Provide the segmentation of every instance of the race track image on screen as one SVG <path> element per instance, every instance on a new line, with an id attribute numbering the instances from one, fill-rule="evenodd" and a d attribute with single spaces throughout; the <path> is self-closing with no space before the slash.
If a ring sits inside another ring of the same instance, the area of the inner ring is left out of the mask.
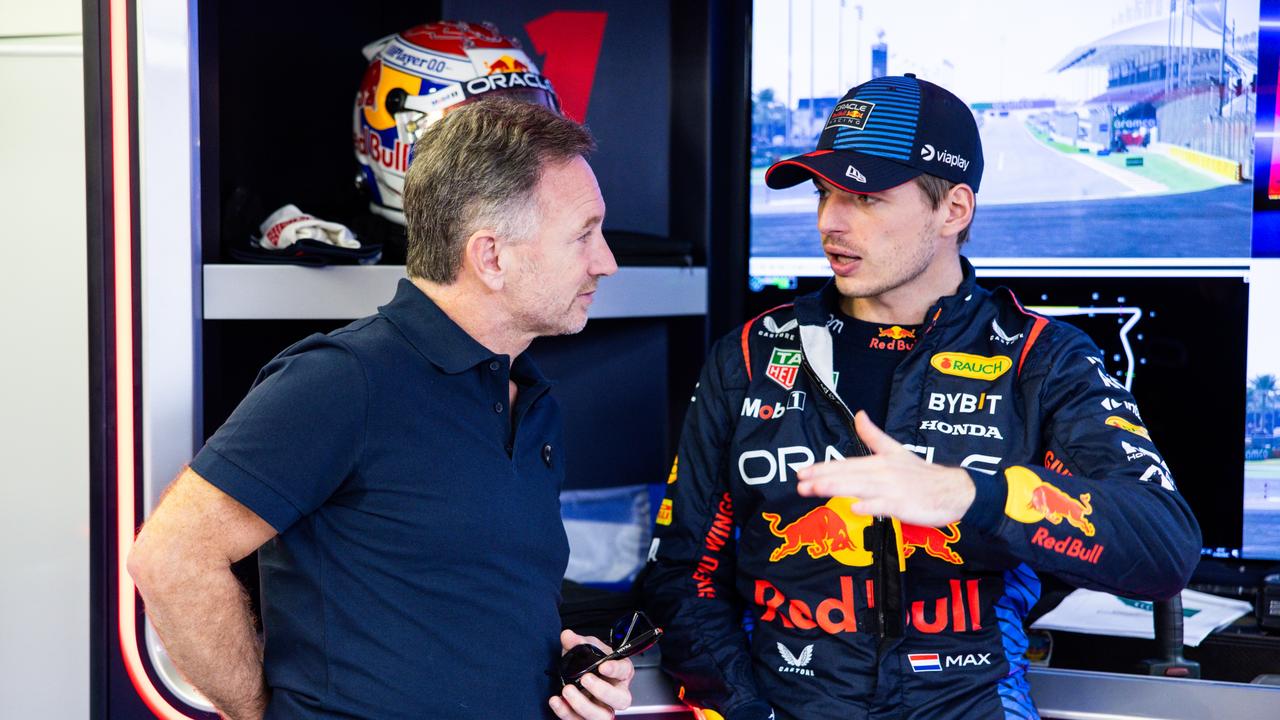
<path id="1" fill-rule="evenodd" d="M 1249 349 L 1247 357 L 1246 388 L 1244 528 L 1242 553 L 1245 557 L 1280 558 L 1280 384 L 1280 335 L 1276 330 L 1276 310 L 1280 308 L 1280 260 L 1268 259 L 1253 261 L 1250 289 Z"/>
<path id="2" fill-rule="evenodd" d="M 775 160 L 812 150 L 834 104 L 848 87 L 877 76 L 912 73 L 951 90 L 968 103 L 980 128 L 986 165 L 967 255 L 976 259 L 1113 259 L 1121 266 L 1139 266 L 1158 260 L 1249 259 L 1259 28 L 1259 0 L 1175 2 L 1148 0 L 1033 3 L 1011 0 L 896 3 L 889 0 L 846 2 L 756 0 L 752 68 L 751 248 L 753 258 L 820 257 L 814 189 L 807 183 L 781 192 L 764 187 L 764 170 Z"/>

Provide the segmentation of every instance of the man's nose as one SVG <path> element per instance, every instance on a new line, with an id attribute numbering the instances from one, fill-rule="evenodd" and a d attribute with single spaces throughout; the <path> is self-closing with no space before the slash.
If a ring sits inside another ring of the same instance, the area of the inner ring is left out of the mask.
<path id="1" fill-rule="evenodd" d="M 839 203 L 829 199 L 820 206 L 818 214 L 818 228 L 822 236 L 841 236 L 850 230 L 847 214 L 841 210 Z"/>
<path id="2" fill-rule="evenodd" d="M 589 268 L 589 273 L 593 276 L 608 276 L 613 274 L 619 269 L 612 252 L 604 238 L 603 233 L 598 233 L 592 258 Z"/>

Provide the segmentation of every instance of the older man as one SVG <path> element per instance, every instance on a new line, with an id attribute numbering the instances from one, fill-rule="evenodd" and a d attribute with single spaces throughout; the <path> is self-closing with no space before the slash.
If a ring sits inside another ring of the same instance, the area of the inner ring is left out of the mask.
<path id="1" fill-rule="evenodd" d="M 586 158 L 594 143 L 585 128 L 541 106 L 496 98 L 464 106 L 430 127 L 417 145 L 405 188 L 409 275 L 378 313 L 323 336 L 314 335 L 288 348 L 263 369 L 248 396 L 177 479 L 138 537 L 128 562 L 153 623 L 179 670 L 230 718 L 435 718 L 516 717 L 606 718 L 629 704 L 630 661 L 608 661 L 576 687 L 553 679 L 560 652 L 587 640 L 561 628 L 557 602 L 569 551 L 557 504 L 564 468 L 560 413 L 545 380 L 524 352 L 535 337 L 580 332 L 599 280 L 617 269 L 601 232 L 605 206 Z M 256 549 L 259 555 L 265 648 L 259 646 L 245 594 L 229 566 Z"/>

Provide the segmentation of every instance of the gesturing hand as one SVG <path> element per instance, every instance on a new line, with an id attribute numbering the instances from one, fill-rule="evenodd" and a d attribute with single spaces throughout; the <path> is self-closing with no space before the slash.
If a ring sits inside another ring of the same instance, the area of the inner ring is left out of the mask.
<path id="1" fill-rule="evenodd" d="M 801 496 L 852 497 L 859 499 L 852 506 L 853 511 L 866 516 L 891 516 L 905 523 L 938 528 L 960 519 L 973 502 L 976 490 L 966 470 L 926 462 L 878 428 L 862 410 L 855 417 L 855 430 L 873 454 L 814 464 L 799 471 L 797 491 Z"/>

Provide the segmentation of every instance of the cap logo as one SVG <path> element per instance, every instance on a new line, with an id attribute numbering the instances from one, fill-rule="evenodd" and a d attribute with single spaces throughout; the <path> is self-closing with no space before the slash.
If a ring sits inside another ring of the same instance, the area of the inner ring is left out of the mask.
<path id="1" fill-rule="evenodd" d="M 846 127 L 856 130 L 863 130 L 872 111 L 875 107 L 875 103 L 854 99 L 849 99 L 838 102 L 829 118 L 824 130 L 834 127 Z"/>
<path id="2" fill-rule="evenodd" d="M 967 158 L 951 152 L 945 149 L 938 152 L 931 144 L 924 144 L 921 149 L 920 153 L 922 161 L 935 161 L 958 169 L 963 172 L 968 170 L 970 162 Z"/>
<path id="3" fill-rule="evenodd" d="M 845 176 L 861 183 L 866 183 L 866 178 L 858 169 L 851 165 L 849 165 L 845 172 Z"/>

